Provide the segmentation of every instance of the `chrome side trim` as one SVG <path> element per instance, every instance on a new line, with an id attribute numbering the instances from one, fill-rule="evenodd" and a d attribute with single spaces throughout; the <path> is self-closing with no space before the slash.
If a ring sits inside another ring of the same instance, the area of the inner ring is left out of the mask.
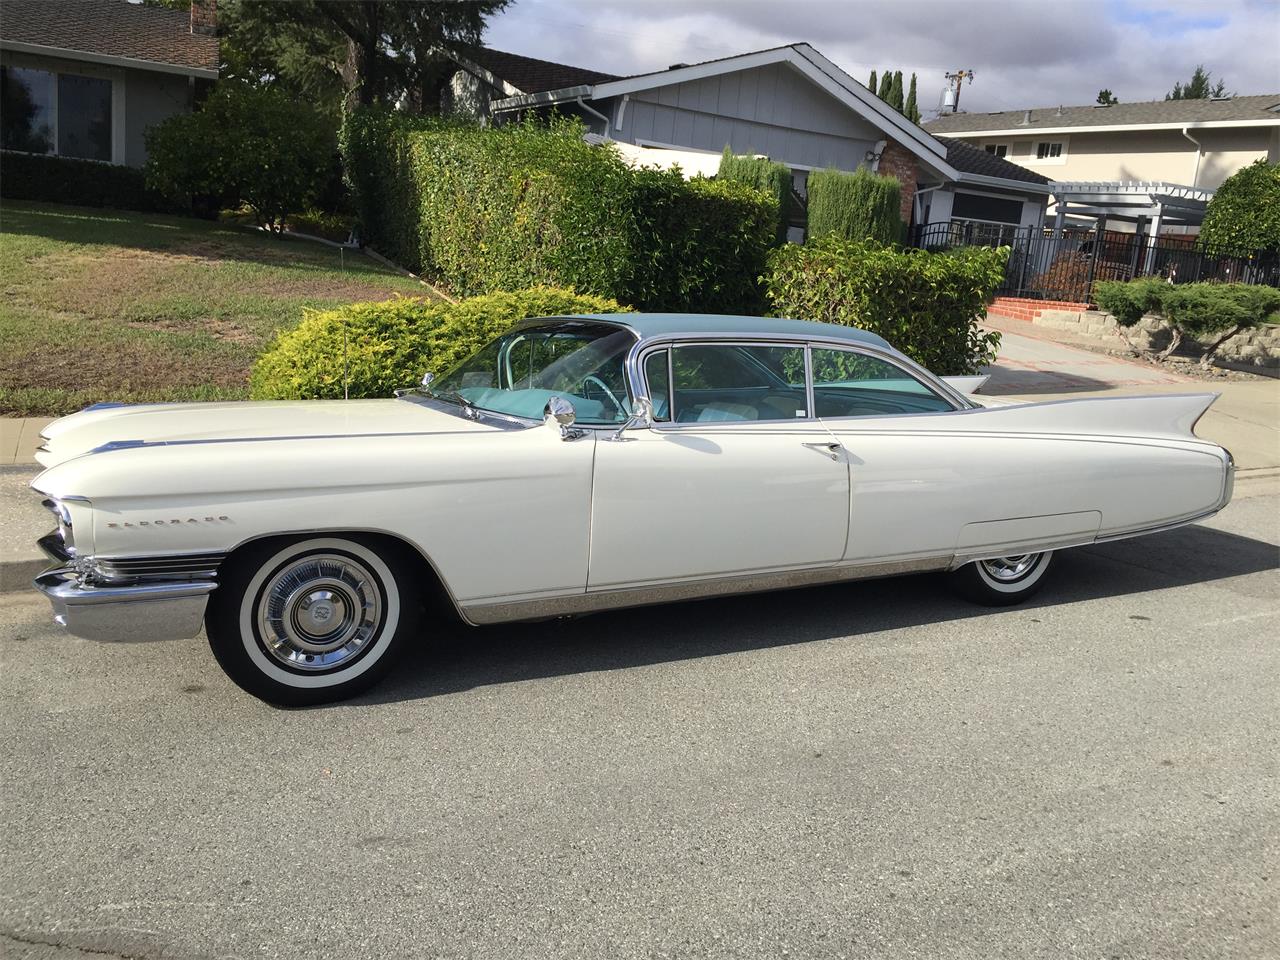
<path id="1" fill-rule="evenodd" d="M 209 594 L 218 586 L 213 582 L 156 583 L 127 586 L 99 586 L 82 583 L 75 569 L 61 568 L 48 571 L 35 579 L 34 586 L 51 602 L 55 621 L 73 635 L 92 640 L 107 642 L 141 642 L 188 638 L 196 635 L 201 630 Z"/>
<path id="2" fill-rule="evenodd" d="M 952 557 L 948 554 L 924 558 L 864 564 L 852 564 L 650 585 L 522 601 L 461 605 L 460 612 L 473 626 L 525 620 L 537 620 L 595 612 L 601 610 L 642 606 L 772 590 L 791 589 L 854 580 L 942 570 L 949 568 Z"/>
<path id="3" fill-rule="evenodd" d="M 208 553 L 109 558 L 98 557 L 84 558 L 94 580 L 110 583 L 127 583 L 163 580 L 168 581 L 181 580 L 216 579 L 217 572 L 226 555 L 223 551 Z"/>

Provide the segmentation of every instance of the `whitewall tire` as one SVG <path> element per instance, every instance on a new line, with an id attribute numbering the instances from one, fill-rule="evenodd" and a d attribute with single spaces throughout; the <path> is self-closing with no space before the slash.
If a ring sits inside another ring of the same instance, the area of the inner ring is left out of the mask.
<path id="1" fill-rule="evenodd" d="M 285 706 L 302 706 L 344 699 L 365 690 L 383 676 L 390 667 L 415 619 L 417 601 L 403 562 L 395 552 L 352 536 L 268 540 L 235 557 L 221 573 L 219 586 L 211 598 L 206 624 L 211 648 L 220 665 L 240 687 L 266 701 Z"/>
<path id="2" fill-rule="evenodd" d="M 1014 605 L 1030 597 L 1042 586 L 1053 559 L 1053 551 L 1026 554 L 975 561 L 967 564 L 949 575 L 953 587 L 964 597 L 980 604 L 992 606 Z"/>

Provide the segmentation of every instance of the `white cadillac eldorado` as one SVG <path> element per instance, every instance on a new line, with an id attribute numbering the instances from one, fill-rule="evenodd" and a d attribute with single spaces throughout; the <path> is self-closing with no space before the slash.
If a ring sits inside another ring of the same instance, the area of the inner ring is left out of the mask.
<path id="1" fill-rule="evenodd" d="M 386 673 L 400 649 L 421 637 L 419 611 L 433 597 L 468 624 L 549 618 L 618 607 L 921 571 L 948 571 L 957 588 L 980 603 L 1017 603 L 1042 585 L 1054 550 L 1157 531 L 1211 516 L 1232 497 L 1233 463 L 1229 452 L 1192 434 L 1214 394 L 1124 397 L 1015 404 L 968 396 L 973 380 L 937 378 L 874 335 L 854 329 L 794 320 L 692 315 L 620 314 L 525 320 L 453 370 L 385 400 L 97 406 L 50 424 L 38 457 L 47 469 L 33 481 L 59 525 L 41 544 L 58 565 L 37 579 L 60 624 L 77 636 L 110 641 L 195 637 L 203 625 L 216 658 L 240 687 L 273 703 L 300 705 L 350 697 Z"/>

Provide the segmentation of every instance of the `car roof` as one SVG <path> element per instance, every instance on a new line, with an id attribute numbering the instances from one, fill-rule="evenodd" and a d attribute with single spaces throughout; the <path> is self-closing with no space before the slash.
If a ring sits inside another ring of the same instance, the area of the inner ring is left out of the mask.
<path id="1" fill-rule="evenodd" d="M 655 313 L 574 314 L 573 316 L 623 325 L 631 329 L 643 340 L 675 335 L 699 334 L 720 335 L 805 337 L 839 339 L 891 349 L 891 345 L 878 335 L 853 327 L 809 321 L 783 318 L 705 314 Z"/>

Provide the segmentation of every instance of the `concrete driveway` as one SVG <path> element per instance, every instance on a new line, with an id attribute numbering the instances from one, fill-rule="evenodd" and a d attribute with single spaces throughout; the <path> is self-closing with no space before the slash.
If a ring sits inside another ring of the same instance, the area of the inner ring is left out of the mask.
<path id="1" fill-rule="evenodd" d="M 567 622 L 428 636 L 388 684 L 364 699 L 325 709 L 280 712 L 247 698 L 222 677 L 203 642 L 103 647 L 54 633 L 44 602 L 24 593 L 0 597 L 3 812 L 0 953 L 33 957 L 573 957 L 1272 958 L 1280 954 L 1280 791 L 1278 497 L 1241 495 L 1209 524 L 1062 554 L 1053 580 L 1030 605 L 998 612 L 965 605 L 923 576 L 606 615 Z"/>

